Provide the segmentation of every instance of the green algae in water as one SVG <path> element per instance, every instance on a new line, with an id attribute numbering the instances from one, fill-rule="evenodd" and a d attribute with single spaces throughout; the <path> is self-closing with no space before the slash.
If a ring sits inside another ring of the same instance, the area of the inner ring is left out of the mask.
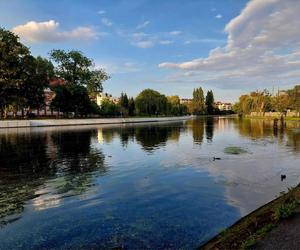
<path id="1" fill-rule="evenodd" d="M 248 153 L 247 150 L 244 149 L 240 147 L 232 146 L 231 147 L 227 147 L 224 149 L 224 153 L 229 154 L 239 155 L 240 154 Z"/>

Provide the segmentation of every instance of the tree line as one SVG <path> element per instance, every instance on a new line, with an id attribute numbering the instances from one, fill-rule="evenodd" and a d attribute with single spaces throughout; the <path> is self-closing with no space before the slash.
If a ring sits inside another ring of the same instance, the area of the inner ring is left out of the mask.
<path id="1" fill-rule="evenodd" d="M 107 73 L 101 69 L 96 69 L 92 60 L 83 55 L 80 51 L 72 50 L 67 52 L 62 50 L 52 50 L 50 53 L 50 60 L 45 58 L 32 56 L 28 47 L 21 43 L 18 36 L 7 30 L 0 28 L 0 116 L 6 118 L 8 112 L 13 112 L 15 116 L 20 109 L 23 117 L 25 112 L 30 113 L 32 109 L 42 109 L 45 105 L 44 89 L 50 88 L 55 92 L 55 96 L 51 104 L 52 109 L 66 113 L 72 112 L 76 115 L 82 115 L 97 112 L 97 106 L 90 97 L 102 90 L 102 85 L 109 77 Z M 62 81 L 52 85 L 50 84 L 52 79 L 62 79 Z"/>
<path id="2" fill-rule="evenodd" d="M 170 96 L 166 96 L 162 94 L 155 90 L 150 89 L 146 89 L 139 93 L 135 99 L 133 97 L 129 98 L 126 93 L 122 93 L 118 104 L 114 104 L 112 101 L 106 100 L 102 103 L 100 110 L 101 114 L 108 116 L 121 114 L 123 116 L 132 116 L 136 115 L 143 116 L 174 116 L 191 114 L 198 115 L 214 114 L 218 114 L 218 110 L 214 104 L 214 94 L 210 89 L 205 96 L 201 87 L 193 90 L 193 97 L 190 101 L 186 102 L 182 102 L 177 95 Z"/>
<path id="3" fill-rule="evenodd" d="M 22 116 L 29 116 L 34 109 L 39 110 L 45 107 L 45 89 L 49 88 L 55 93 L 50 106 L 52 110 L 62 113 L 66 116 L 70 114 L 81 117 L 89 115 L 114 116 L 156 116 L 196 114 L 194 115 L 213 114 L 217 112 L 214 106 L 214 96 L 212 90 L 208 91 L 205 98 L 201 87 L 194 89 L 192 101 L 182 103 L 178 96 L 166 96 L 155 90 L 149 89 L 143 90 L 135 99 L 132 97 L 128 98 L 127 93 L 122 93 L 120 99 L 119 103 L 115 103 L 108 99 L 103 100 L 102 104 L 99 107 L 95 102 L 97 94 L 103 90 L 103 83 L 111 77 L 102 69 L 95 68 L 93 60 L 87 57 L 81 52 L 76 50 L 66 51 L 58 49 L 50 51 L 49 58 L 35 57 L 31 55 L 30 49 L 20 42 L 19 37 L 10 31 L 0 28 L 0 117 L 5 119 L 10 111 L 16 116 L 18 111 L 21 111 Z"/>
<path id="4" fill-rule="evenodd" d="M 291 89 L 279 91 L 275 94 L 271 94 L 268 90 L 258 91 L 252 92 L 248 94 L 242 95 L 239 97 L 239 101 L 234 105 L 234 111 L 239 114 L 249 114 L 252 112 L 279 112 L 283 113 L 289 110 L 300 112 L 300 85 L 296 85 Z"/>

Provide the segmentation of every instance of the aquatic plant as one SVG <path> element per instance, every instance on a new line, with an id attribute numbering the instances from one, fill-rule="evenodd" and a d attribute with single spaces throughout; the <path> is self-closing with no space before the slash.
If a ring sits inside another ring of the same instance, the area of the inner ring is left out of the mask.
<path id="1" fill-rule="evenodd" d="M 233 154 L 235 155 L 247 153 L 247 150 L 243 149 L 244 148 L 233 146 L 229 146 L 231 147 L 227 147 L 224 149 L 224 153 L 229 154 Z"/>

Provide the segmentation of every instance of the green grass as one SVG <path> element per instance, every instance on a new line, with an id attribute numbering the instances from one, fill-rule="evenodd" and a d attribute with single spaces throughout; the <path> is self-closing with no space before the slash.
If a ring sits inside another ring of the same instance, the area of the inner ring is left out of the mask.
<path id="1" fill-rule="evenodd" d="M 294 214 L 296 208 L 298 204 L 298 202 L 294 200 L 294 201 L 291 202 L 286 204 L 282 204 L 280 207 L 275 210 L 275 217 L 277 220 L 284 219 L 288 218 L 289 217 Z"/>

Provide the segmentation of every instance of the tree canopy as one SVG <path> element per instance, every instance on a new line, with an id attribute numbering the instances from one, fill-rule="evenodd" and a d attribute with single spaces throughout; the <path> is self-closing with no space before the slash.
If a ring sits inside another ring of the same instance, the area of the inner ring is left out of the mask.
<path id="1" fill-rule="evenodd" d="M 161 115 L 166 114 L 167 108 L 167 103 L 168 101 L 165 95 L 160 94 L 159 92 L 151 89 L 145 89 L 136 97 L 135 104 L 137 113 L 141 115 Z"/>
<path id="2" fill-rule="evenodd" d="M 67 84 L 72 84 L 84 86 L 86 87 L 90 95 L 94 95 L 98 92 L 101 92 L 103 88 L 103 82 L 109 79 L 109 75 L 102 69 L 96 69 L 92 59 L 84 56 L 82 52 L 75 50 L 68 51 L 60 50 L 53 50 L 49 53 L 51 58 L 57 65 L 55 69 L 56 76 L 65 80 Z"/>
<path id="3" fill-rule="evenodd" d="M 192 102 L 193 106 L 193 113 L 197 115 L 204 114 L 205 112 L 205 102 L 203 90 L 201 87 L 193 90 L 193 98 Z"/>

